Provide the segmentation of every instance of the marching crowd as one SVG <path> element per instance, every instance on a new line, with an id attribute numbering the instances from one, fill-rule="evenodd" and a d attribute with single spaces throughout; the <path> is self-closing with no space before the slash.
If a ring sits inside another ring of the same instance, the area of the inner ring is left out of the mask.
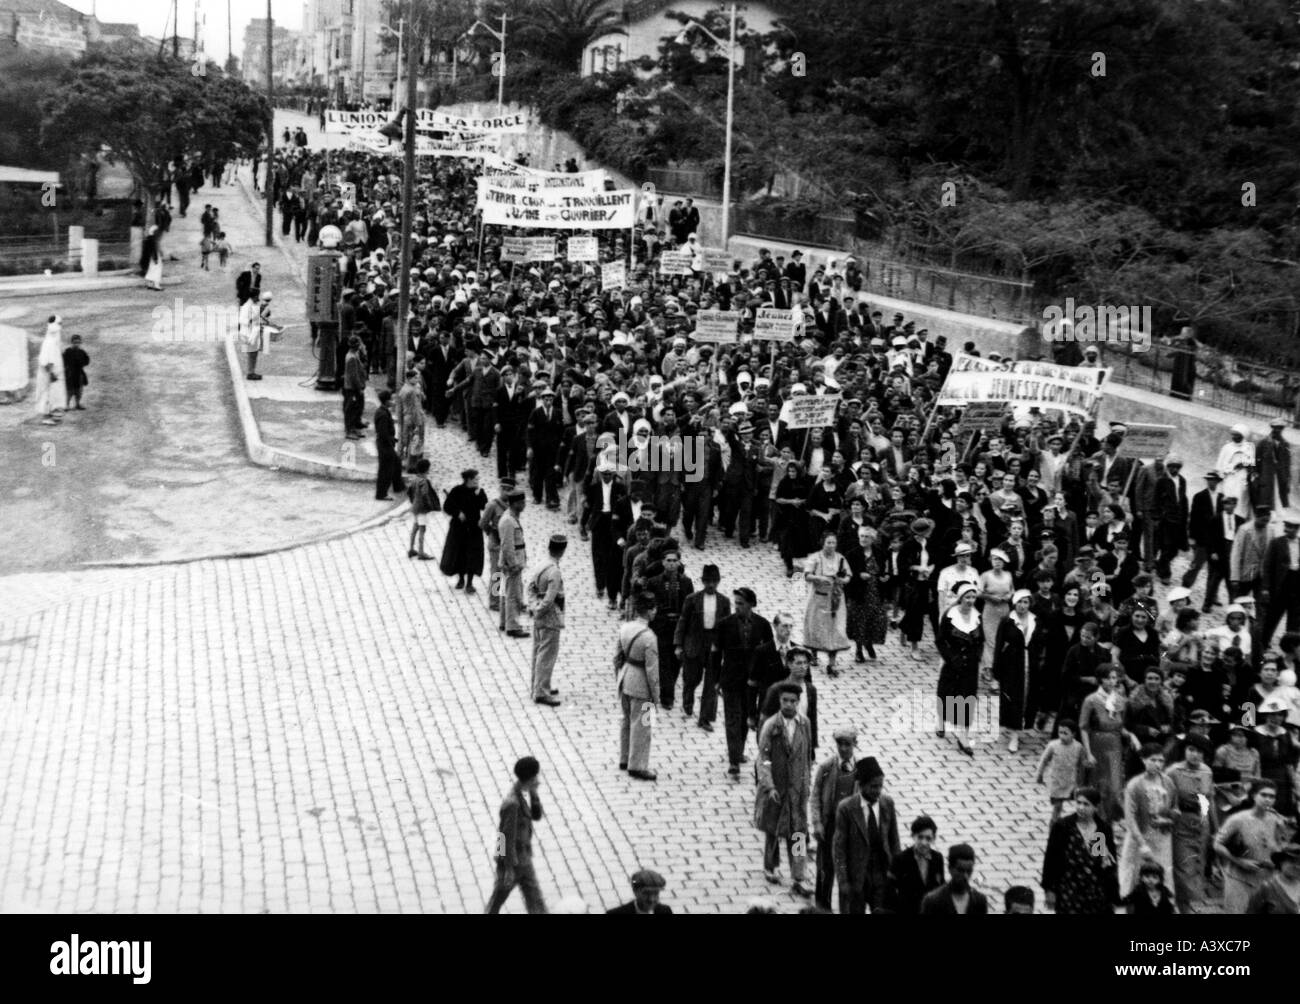
<path id="1" fill-rule="evenodd" d="M 533 639 L 532 701 L 559 708 L 552 673 L 563 652 L 564 559 L 576 536 L 589 556 L 596 590 L 619 623 L 612 653 L 622 717 L 619 769 L 651 782 L 655 716 L 676 709 L 706 732 L 716 729 L 720 699 L 729 776 L 739 778 L 751 751 L 766 878 L 777 884 L 783 842 L 796 891 L 844 912 L 987 913 L 989 904 L 969 883 L 977 854 L 967 843 L 935 850 L 936 822 L 920 815 L 904 849 L 879 756 L 858 757 L 855 728 L 833 730 L 834 753 L 818 762 L 818 720 L 838 716 L 832 702 L 819 703 L 816 681 L 874 661 L 892 633 L 907 658 L 936 663 L 934 733 L 958 755 L 976 756 L 971 734 L 980 695 L 993 696 L 1008 751 L 1032 742 L 1053 814 L 1040 885 L 1057 913 L 1195 912 L 1218 883 L 1228 912 L 1300 911 L 1300 847 L 1293 843 L 1300 739 L 1300 513 L 1291 507 L 1291 458 L 1280 418 L 1260 440 L 1235 426 L 1214 467 L 1191 478 L 1175 452 L 1154 460 L 1128 455 L 1123 426 L 1072 413 L 1008 408 L 1000 427 L 971 431 L 958 410 L 934 405 L 957 349 L 909 320 L 872 308 L 866 278 L 852 258 L 810 271 L 799 252 L 736 263 L 728 275 L 658 276 L 654 262 L 665 248 L 703 253 L 684 213 L 599 236 L 602 262 L 633 260 L 622 288 L 606 288 L 597 263 L 569 261 L 561 238 L 554 262 L 504 261 L 501 228 L 476 226 L 473 161 L 423 160 L 416 186 L 406 378 L 396 381 L 400 161 L 374 154 L 290 147 L 277 151 L 270 191 L 313 245 L 325 225 L 344 233 L 339 334 L 346 434 L 367 435 L 360 404 L 371 376 L 387 383 L 372 421 L 381 463 L 376 495 L 407 491 L 414 516 L 408 556 L 427 560 L 423 531 L 438 510 L 451 521 L 439 567 L 467 594 L 483 574 L 505 635 Z M 519 884 L 531 911 L 546 909 L 530 862 L 540 764 L 526 757 L 502 811 L 494 911 Z M 769 547 L 786 574 L 807 582 L 803 615 L 760 616 L 754 588 L 724 581 L 722 536 L 742 548 Z M 492 496 L 471 469 L 440 499 L 424 444 L 426 423 L 463 433 L 497 475 Z M 545 563 L 529 566 L 522 521 L 527 500 L 565 514 L 572 532 L 551 537 Z M 752 340 L 757 309 L 802 309 L 799 333 L 782 341 Z M 740 338 L 716 343 L 692 338 L 699 310 L 735 311 Z M 792 402 L 806 395 L 839 399 L 822 428 L 792 425 Z M 656 912 L 662 876 L 640 872 L 633 912 Z M 1017 887 L 1003 901 L 1008 912 L 1032 911 L 1033 891 Z M 702 551 L 698 582 L 684 571 L 686 551 Z M 1191 591 L 1205 571 L 1200 607 Z"/>

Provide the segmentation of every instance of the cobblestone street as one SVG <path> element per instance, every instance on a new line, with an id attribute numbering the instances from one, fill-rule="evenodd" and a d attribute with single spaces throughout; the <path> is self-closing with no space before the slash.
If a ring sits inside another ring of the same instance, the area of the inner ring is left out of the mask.
<path id="1" fill-rule="evenodd" d="M 542 760 L 545 820 L 537 828 L 538 869 L 549 902 L 577 894 L 593 909 L 628 899 L 627 877 L 637 866 L 653 866 L 669 879 L 665 899 L 684 912 L 733 912 L 769 889 L 761 870 L 762 836 L 751 827 L 753 781 L 728 779 L 723 733 L 704 733 L 676 713 L 659 715 L 652 758 L 659 782 L 637 783 L 615 769 L 617 706 L 610 664 L 615 619 L 595 597 L 588 545 L 575 539 L 564 561 L 570 609 L 556 679 L 565 704 L 554 710 L 531 703 L 527 691 L 530 642 L 498 634 L 484 594 L 465 598 L 430 564 L 406 559 L 407 520 L 344 538 L 263 557 L 121 571 L 100 570 L 0 578 L 0 680 L 3 684 L 0 908 L 9 911 L 344 911 L 477 912 L 489 896 L 495 815 L 515 758 L 530 752 Z M 1000 743 L 983 742 L 972 761 L 900 714 L 900 708 L 928 704 L 938 668 L 927 630 L 923 659 L 912 660 L 892 634 L 877 664 L 830 679 L 819 673 L 821 758 L 835 726 L 852 723 L 862 731 L 862 754 L 880 757 L 903 829 L 921 811 L 938 820 L 940 846 L 969 840 L 981 854 L 975 880 L 992 895 L 1015 883 L 1036 884 L 1050 807 L 1032 779 L 1041 739 L 1010 755 Z M 803 583 L 785 581 L 778 556 L 763 545 L 744 551 L 715 532 L 705 553 L 686 550 L 687 573 L 697 575 L 705 559 L 723 568 L 723 590 L 751 584 L 766 618 L 784 609 L 802 623 Z M 488 469 L 454 426 L 429 432 L 437 484 L 445 490 L 464 466 Z M 523 518 L 533 567 L 550 533 L 571 529 L 561 515 L 530 505 Z M 446 520 L 439 515 L 430 529 L 428 548 L 440 554 Z M 802 905 L 784 886 L 786 907 Z"/>

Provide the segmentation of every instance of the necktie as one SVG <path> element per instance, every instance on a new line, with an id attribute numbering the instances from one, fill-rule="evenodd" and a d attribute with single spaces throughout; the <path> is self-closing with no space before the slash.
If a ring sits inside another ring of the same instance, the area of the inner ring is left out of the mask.
<path id="1" fill-rule="evenodd" d="M 881 842 L 881 836 L 874 803 L 868 803 L 868 833 L 869 841 L 873 848 L 879 847 Z"/>

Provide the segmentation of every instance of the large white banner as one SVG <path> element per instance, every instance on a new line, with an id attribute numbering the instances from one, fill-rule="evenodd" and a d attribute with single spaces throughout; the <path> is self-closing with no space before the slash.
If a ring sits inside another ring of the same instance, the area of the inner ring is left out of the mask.
<path id="1" fill-rule="evenodd" d="M 489 154 L 495 155 L 499 149 L 499 138 L 487 136 L 463 137 L 451 140 L 436 140 L 431 137 L 416 135 L 416 155 L 421 156 L 450 157 L 473 159 L 480 159 Z M 401 142 L 395 142 L 376 132 L 355 131 L 350 134 L 349 148 L 393 157 L 402 156 L 403 148 Z"/>
<path id="2" fill-rule="evenodd" d="M 1072 380 L 1007 371 L 989 371 L 981 369 L 968 369 L 960 372 L 950 372 L 936 403 L 940 406 L 963 406 L 972 402 L 1003 401 L 1014 405 L 1044 409 L 1056 409 L 1088 418 L 1094 415 L 1102 397 L 1100 387 L 1090 387 Z"/>
<path id="3" fill-rule="evenodd" d="M 418 129 L 444 132 L 504 134 L 526 132 L 528 125 L 526 115 L 520 114 L 481 118 L 461 118 L 437 110 L 417 109 L 416 120 Z M 394 115 L 388 112 L 327 110 L 325 132 L 337 133 L 361 130 L 377 130 L 393 120 Z"/>
<path id="4" fill-rule="evenodd" d="M 954 357 L 951 372 L 979 371 L 986 372 L 1010 372 L 1068 381 L 1092 388 L 1102 388 L 1112 371 L 1108 368 L 1071 367 L 1043 361 L 1027 360 L 998 362 L 958 352 Z"/>
<path id="5" fill-rule="evenodd" d="M 603 169 L 572 173 L 544 171 L 516 164 L 498 155 L 492 155 L 484 158 L 482 175 L 501 187 L 515 188 L 580 189 L 597 193 L 604 192 L 608 173 Z"/>
<path id="6" fill-rule="evenodd" d="M 487 224 L 548 229 L 630 229 L 634 223 L 633 190 L 623 190 L 593 194 L 575 194 L 562 190 L 540 190 L 535 192 L 504 187 L 492 183 L 487 179 L 479 179 L 478 207 L 482 213 L 482 221 Z"/>

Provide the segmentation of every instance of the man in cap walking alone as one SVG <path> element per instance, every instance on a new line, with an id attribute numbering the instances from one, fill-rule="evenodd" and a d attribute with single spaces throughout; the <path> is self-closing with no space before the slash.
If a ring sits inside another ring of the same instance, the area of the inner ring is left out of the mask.
<path id="1" fill-rule="evenodd" d="M 548 911 L 537 880 L 532 858 L 533 823 L 542 819 L 543 811 L 538 793 L 540 765 L 536 757 L 526 756 L 517 761 L 514 768 L 516 780 L 500 807 L 495 855 L 497 870 L 493 891 L 486 908 L 486 914 L 498 914 L 515 886 L 521 887 L 528 914 L 544 914 Z"/>
<path id="2" fill-rule="evenodd" d="M 530 609 L 533 616 L 532 691 L 533 702 L 554 707 L 560 704 L 552 685 L 552 674 L 559 650 L 562 630 L 565 624 L 564 617 L 565 600 L 563 579 L 559 563 L 567 548 L 567 537 L 563 534 L 555 534 L 550 539 L 548 550 L 549 560 L 537 573 L 530 586 Z"/>

